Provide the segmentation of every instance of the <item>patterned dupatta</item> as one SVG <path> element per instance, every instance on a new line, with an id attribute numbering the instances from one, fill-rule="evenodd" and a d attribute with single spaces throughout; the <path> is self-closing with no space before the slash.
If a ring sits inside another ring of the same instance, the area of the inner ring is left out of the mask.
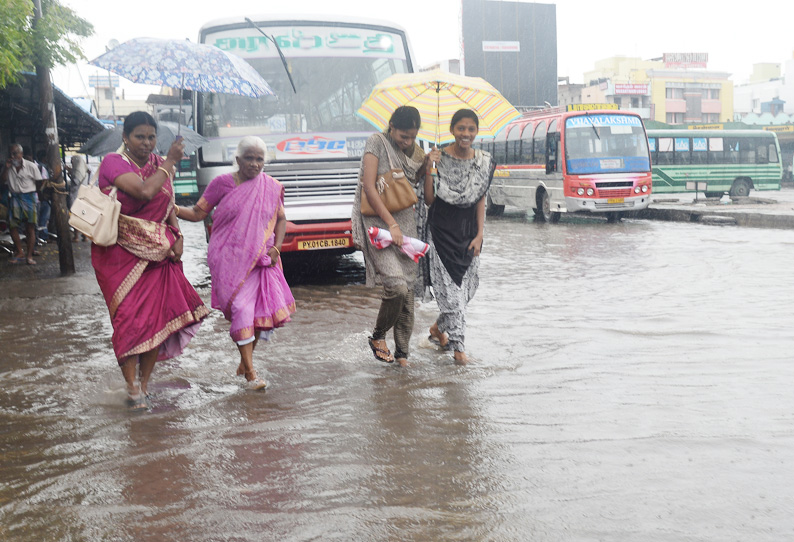
<path id="1" fill-rule="evenodd" d="M 242 183 L 225 195 L 215 208 L 213 216 L 213 228 L 208 248 L 208 261 L 212 282 L 212 307 L 221 310 L 227 319 L 231 319 L 231 306 L 238 292 L 255 266 L 269 266 L 271 261 L 267 253 L 274 242 L 274 233 L 279 208 L 283 207 L 284 190 L 282 184 L 263 172 L 256 177 Z"/>

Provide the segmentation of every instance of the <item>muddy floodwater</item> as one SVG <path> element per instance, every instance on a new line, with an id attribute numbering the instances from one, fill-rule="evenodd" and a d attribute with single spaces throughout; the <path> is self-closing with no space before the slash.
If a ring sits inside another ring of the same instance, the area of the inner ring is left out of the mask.
<path id="1" fill-rule="evenodd" d="M 427 330 L 437 313 L 434 302 L 418 305 L 410 369 L 376 363 L 366 343 L 380 301 L 377 292 L 364 288 L 362 261 L 355 255 L 320 265 L 292 261 L 289 279 L 299 307 L 292 322 L 255 353 L 255 364 L 271 383 L 266 393 L 245 392 L 235 374 L 238 358 L 222 316 L 214 311 L 180 359 L 158 365 L 153 376 L 153 411 L 136 415 L 125 411 L 123 381 L 112 354 L 108 313 L 92 274 L 84 272 L 64 279 L 0 281 L 0 540 L 9 541 L 481 541 L 781 541 L 794 539 L 794 324 L 791 285 L 794 266 L 792 231 L 626 220 L 618 224 L 564 217 L 558 225 L 537 224 L 522 213 L 509 213 L 487 222 L 479 291 L 469 307 L 466 346 L 473 363 L 460 368 L 427 341 Z M 186 225 L 186 274 L 209 305 L 210 290 L 204 236 L 199 225 Z"/>

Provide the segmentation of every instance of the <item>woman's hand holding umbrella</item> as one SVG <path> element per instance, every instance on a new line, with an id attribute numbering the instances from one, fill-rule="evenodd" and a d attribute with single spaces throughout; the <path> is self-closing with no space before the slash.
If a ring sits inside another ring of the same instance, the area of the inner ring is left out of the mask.
<path id="1" fill-rule="evenodd" d="M 184 142 L 180 136 L 178 136 L 171 145 L 167 154 L 166 158 L 166 162 L 171 161 L 173 165 L 170 168 L 170 176 L 173 177 L 175 173 L 176 166 L 182 159 L 184 155 L 184 149 L 185 147 Z"/>
<path id="2" fill-rule="evenodd" d="M 440 161 L 441 157 L 441 152 L 435 145 L 430 152 L 426 156 L 426 161 L 425 166 L 431 174 L 436 175 L 436 164 Z"/>

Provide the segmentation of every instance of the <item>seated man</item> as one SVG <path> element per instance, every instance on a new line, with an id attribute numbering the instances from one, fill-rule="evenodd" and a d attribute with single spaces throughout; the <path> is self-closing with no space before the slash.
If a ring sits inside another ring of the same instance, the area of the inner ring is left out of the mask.
<path id="1" fill-rule="evenodd" d="M 22 147 L 18 144 L 12 144 L 10 148 L 10 158 L 6 161 L 5 168 L 2 174 L 1 182 L 7 185 L 9 193 L 9 231 L 14 242 L 17 253 L 12 257 L 11 262 L 16 264 L 26 262 L 30 265 L 36 265 L 33 255 L 36 242 L 36 228 L 38 216 L 37 210 L 38 200 L 36 189 L 36 182 L 41 180 L 41 174 L 38 167 L 34 163 L 24 159 L 22 155 Z M 19 234 L 18 228 L 21 223 L 25 223 L 27 251 L 26 257 Z"/>

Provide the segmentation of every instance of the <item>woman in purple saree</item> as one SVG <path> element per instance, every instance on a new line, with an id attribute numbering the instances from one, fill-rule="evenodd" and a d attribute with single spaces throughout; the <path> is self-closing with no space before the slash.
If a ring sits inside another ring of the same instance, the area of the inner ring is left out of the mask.
<path id="1" fill-rule="evenodd" d="M 236 154 L 237 172 L 221 175 L 212 180 L 195 206 L 191 208 L 177 207 L 177 217 L 190 221 L 201 221 L 214 209 L 212 230 L 208 248 L 208 260 L 212 283 L 211 303 L 213 308 L 219 309 L 231 323 L 230 334 L 239 351 L 241 360 L 236 373 L 246 377 L 248 389 L 263 389 L 267 385 L 264 379 L 258 378 L 253 366 L 253 352 L 260 338 L 268 340 L 275 329 L 290 321 L 290 316 L 295 310 L 295 301 L 284 277 L 280 259 L 280 249 L 286 230 L 286 220 L 284 212 L 284 189 L 280 183 L 263 172 L 266 149 L 265 144 L 260 138 L 248 136 L 240 141 Z"/>
<path id="2" fill-rule="evenodd" d="M 197 331 L 201 320 L 210 313 L 183 273 L 181 260 L 183 240 L 174 211 L 174 196 L 171 181 L 175 164 L 182 157 L 184 145 L 178 141 L 170 147 L 166 160 L 153 153 L 156 142 L 156 121 L 146 112 L 135 112 L 126 117 L 123 130 L 124 152 L 108 154 L 103 160 L 99 172 L 99 189 L 108 194 L 115 185 L 118 199 L 122 203 L 117 244 L 105 247 L 92 244 L 92 262 L 97 280 L 108 307 L 113 328 L 112 344 L 127 386 L 129 407 L 133 410 L 145 410 L 150 407 L 147 385 L 156 362 L 178 356 Z M 136 384 L 136 367 L 140 381 Z"/>

